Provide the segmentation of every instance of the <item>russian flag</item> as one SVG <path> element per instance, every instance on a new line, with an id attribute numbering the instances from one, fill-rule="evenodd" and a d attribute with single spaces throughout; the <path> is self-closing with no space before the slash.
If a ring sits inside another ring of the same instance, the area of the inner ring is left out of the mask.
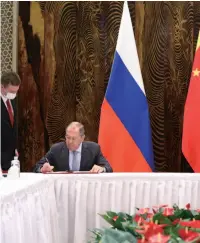
<path id="1" fill-rule="evenodd" d="M 150 172 L 154 171 L 154 164 L 152 139 L 149 115 L 148 105 L 142 78 L 136 46 L 130 15 L 127 2 L 124 3 L 124 4 L 122 17 L 118 37 L 117 45 L 113 63 L 110 77 L 105 96 L 101 109 L 100 125 L 99 130 L 99 143 L 103 153 L 110 163 L 114 172 Z"/>

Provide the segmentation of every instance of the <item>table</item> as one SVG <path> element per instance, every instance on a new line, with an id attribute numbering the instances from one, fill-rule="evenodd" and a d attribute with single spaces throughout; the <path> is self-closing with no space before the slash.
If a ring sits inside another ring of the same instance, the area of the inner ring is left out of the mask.
<path id="1" fill-rule="evenodd" d="M 167 204 L 171 206 L 176 203 L 179 207 L 185 207 L 186 203 L 191 203 L 191 208 L 200 208 L 200 174 L 156 173 L 115 173 L 109 174 L 90 175 L 55 175 L 55 188 L 58 211 L 58 218 L 61 231 L 61 242 L 78 243 L 86 242 L 90 238 L 90 234 L 89 230 L 106 226 L 108 224 L 97 214 L 102 214 L 109 210 L 118 212 L 121 211 L 133 214 L 136 212 L 136 207 L 149 207 L 157 205 Z"/>
<path id="2" fill-rule="evenodd" d="M 29 242 L 40 243 L 44 242 L 53 243 L 84 243 L 91 239 L 89 230 L 96 228 L 100 228 L 107 225 L 103 219 L 98 214 L 104 213 L 110 210 L 119 212 L 121 211 L 134 214 L 137 207 L 149 207 L 164 204 L 171 206 L 175 203 L 181 207 L 185 207 L 186 203 L 191 203 L 191 208 L 200 208 L 200 174 L 158 173 L 116 173 L 94 174 L 90 175 L 86 174 L 51 175 L 31 174 L 22 174 L 22 178 L 14 184 L 15 188 L 11 189 L 12 182 L 5 182 L 4 194 L 1 190 L 3 187 L 0 182 L 1 208 L 3 217 L 1 221 L 4 230 L 2 243 L 24 243 Z M 10 233 L 19 223 L 17 237 L 11 238 Z M 7 212 L 15 212 L 11 217 Z M 28 238 L 33 240 L 24 241 Z M 18 193 L 13 193 L 15 189 Z M 14 220 L 12 223 L 11 218 Z"/>
<path id="3" fill-rule="evenodd" d="M 12 180 L 4 179 L 0 180 L 0 243 L 41 243 L 39 242 L 48 243 L 55 243 L 60 242 L 59 235 L 59 231 L 57 217 L 57 211 L 54 187 L 54 178 L 47 178 L 40 174 L 37 175 L 29 173 L 23 174 L 22 172 L 20 180 Z"/>

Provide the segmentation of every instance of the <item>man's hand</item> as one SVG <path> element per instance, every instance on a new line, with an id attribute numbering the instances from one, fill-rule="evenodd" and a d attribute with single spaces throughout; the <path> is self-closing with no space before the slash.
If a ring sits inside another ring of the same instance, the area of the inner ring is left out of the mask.
<path id="1" fill-rule="evenodd" d="M 90 171 L 90 172 L 101 173 L 105 171 L 105 168 L 97 165 L 94 165 Z"/>
<path id="2" fill-rule="evenodd" d="M 42 173 L 51 172 L 53 171 L 54 166 L 52 166 L 48 163 L 47 162 L 45 163 L 44 164 L 41 168 L 40 170 Z"/>

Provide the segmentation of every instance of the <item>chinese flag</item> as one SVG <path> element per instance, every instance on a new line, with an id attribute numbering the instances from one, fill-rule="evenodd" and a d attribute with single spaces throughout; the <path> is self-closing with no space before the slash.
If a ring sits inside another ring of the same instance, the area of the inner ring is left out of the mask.
<path id="1" fill-rule="evenodd" d="M 189 88 L 185 106 L 184 114 L 183 127 L 182 150 L 185 157 L 190 165 L 194 171 L 195 172 L 200 172 L 200 31 L 199 33 L 195 56 L 192 71 Z"/>

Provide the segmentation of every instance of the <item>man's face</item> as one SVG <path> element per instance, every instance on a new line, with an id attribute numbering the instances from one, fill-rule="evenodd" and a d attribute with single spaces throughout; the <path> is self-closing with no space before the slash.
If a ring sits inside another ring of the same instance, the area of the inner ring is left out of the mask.
<path id="1" fill-rule="evenodd" d="M 10 84 L 5 87 L 2 85 L 1 86 L 1 91 L 2 95 L 3 95 L 8 98 L 9 98 L 9 95 L 11 96 L 13 95 L 10 95 L 11 94 L 16 95 L 19 89 L 19 86 L 15 86 Z"/>
<path id="2" fill-rule="evenodd" d="M 69 150 L 73 151 L 77 150 L 80 145 L 83 141 L 85 136 L 81 136 L 79 130 L 79 128 L 75 127 L 70 127 L 66 129 L 66 133 L 65 137 L 66 139 L 66 144 Z"/>

